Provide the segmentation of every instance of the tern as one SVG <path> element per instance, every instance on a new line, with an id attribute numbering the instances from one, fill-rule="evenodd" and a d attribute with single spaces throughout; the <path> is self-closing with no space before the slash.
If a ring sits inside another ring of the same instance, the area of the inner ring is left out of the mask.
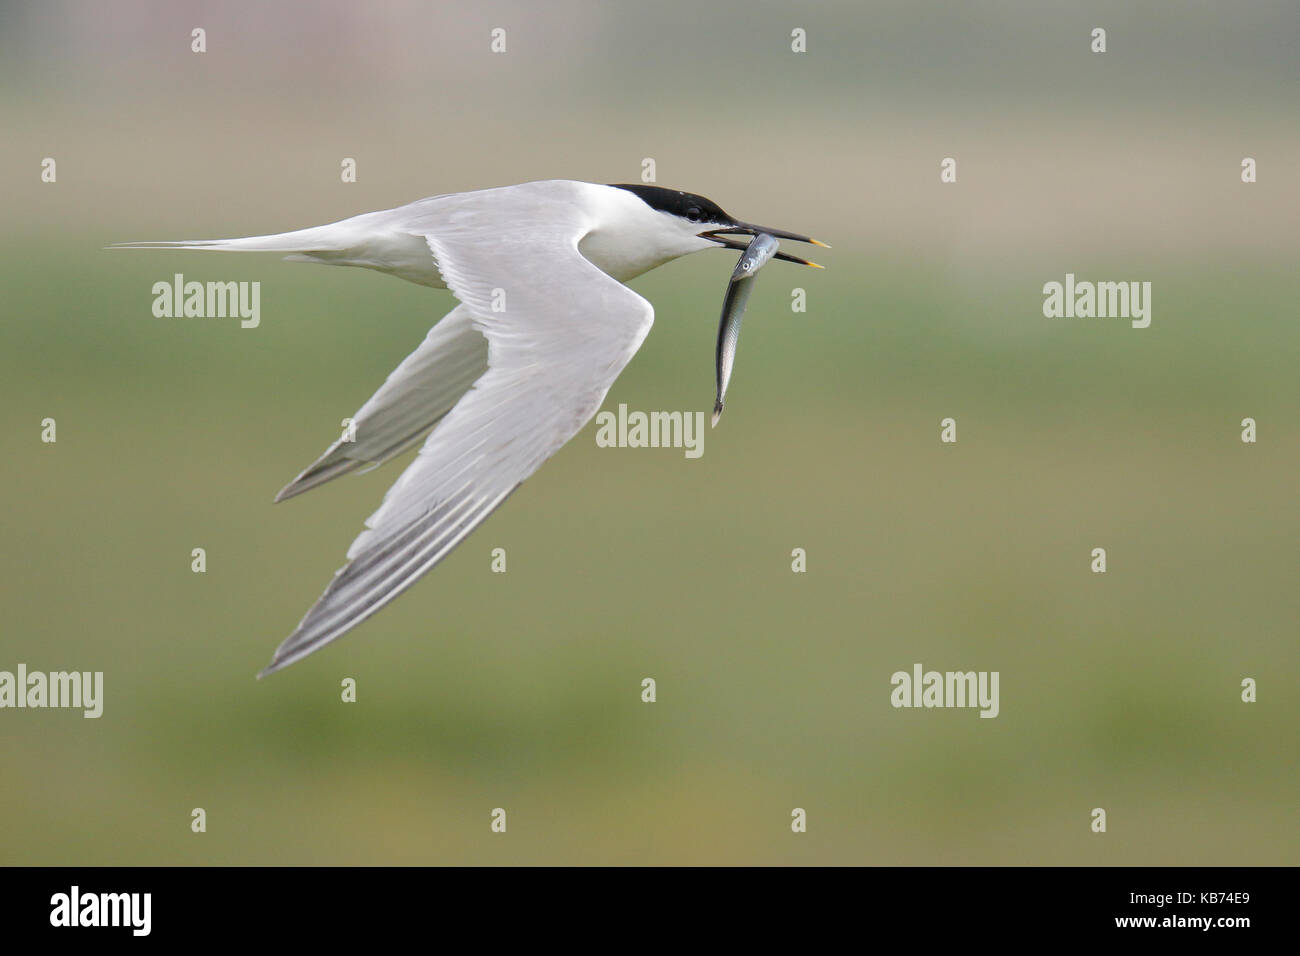
<path id="1" fill-rule="evenodd" d="M 653 324 L 653 307 L 623 283 L 683 255 L 714 248 L 745 250 L 748 244 L 732 236 L 768 236 L 826 246 L 806 236 L 738 221 L 702 195 L 645 184 L 599 184 L 554 180 L 438 196 L 312 228 L 238 239 L 121 243 L 117 247 L 289 253 L 288 260 L 373 269 L 428 287 L 449 290 L 458 302 L 353 417 L 353 427 L 277 494 L 280 502 L 359 469 L 376 467 L 423 440 L 419 454 L 397 480 L 347 552 L 347 561 L 258 677 L 281 670 L 338 638 L 372 615 L 442 560 L 595 415 L 611 385 L 639 348 Z M 821 267 L 778 251 L 774 258 Z"/>

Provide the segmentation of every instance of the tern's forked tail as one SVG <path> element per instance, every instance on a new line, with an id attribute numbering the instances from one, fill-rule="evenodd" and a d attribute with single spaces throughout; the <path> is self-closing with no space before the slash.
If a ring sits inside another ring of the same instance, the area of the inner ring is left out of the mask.
<path id="1" fill-rule="evenodd" d="M 226 239 L 162 241 L 142 241 L 114 243 L 108 248 L 165 249 L 190 249 L 223 251 L 305 253 L 337 251 L 346 248 L 336 224 L 328 226 L 314 227 L 278 234 Z"/>

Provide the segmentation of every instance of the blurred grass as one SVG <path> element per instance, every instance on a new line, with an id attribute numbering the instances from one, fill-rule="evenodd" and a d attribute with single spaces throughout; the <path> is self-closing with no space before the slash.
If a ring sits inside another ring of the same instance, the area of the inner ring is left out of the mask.
<path id="1" fill-rule="evenodd" d="M 727 414 L 696 462 L 676 450 L 599 450 L 590 425 L 435 572 L 347 638 L 266 682 L 252 678 L 324 586 L 401 463 L 273 508 L 271 495 L 312 459 L 448 305 L 448 297 L 358 270 L 315 269 L 263 258 L 99 251 L 94 243 L 46 238 L 0 246 L 6 317 L 0 328 L 1 419 L 12 446 L 1 525 L 0 668 L 105 670 L 105 716 L 92 722 L 70 712 L 6 711 L 0 741 L 0 863 L 1296 863 L 1296 567 L 1297 345 L 1291 265 L 1217 259 L 1155 268 L 1153 325 L 1042 318 L 1040 285 L 1059 274 L 1011 266 L 975 275 L 838 241 L 823 273 L 769 270 L 751 304 Z M 633 283 L 657 308 L 656 329 L 605 403 L 641 409 L 708 409 L 725 257 L 695 256 Z M 889 675 L 920 660 L 927 668 L 1001 670 L 1001 717 L 889 708 Z M 149 286 L 179 270 L 189 277 L 262 281 L 262 328 L 242 331 L 235 320 L 153 319 Z M 1130 276 L 1127 260 L 1070 263 L 1080 276 Z M 1091 807 L 1107 807 L 1111 832 L 1099 839 L 1086 826 Z M 808 314 L 788 312 L 793 282 L 809 290 Z M 791 807 L 809 809 L 808 835 L 789 834 Z M 1241 677 L 1260 680 L 1260 703 L 1239 703 Z M 509 811 L 509 837 L 489 834 L 488 812 Z M 1089 549 L 1107 547 L 1109 573 L 1088 573 Z M 939 420 L 957 418 L 959 444 L 940 445 Z M 489 574 L 491 548 L 507 548 L 509 573 Z M 1259 420 L 1260 444 L 1242 445 L 1239 421 Z M 58 444 L 39 444 L 39 421 L 58 419 Z M 358 679 L 358 704 L 338 702 L 342 677 Z M 639 702 L 641 677 L 658 679 L 659 703 Z M 206 808 L 209 833 L 189 833 L 189 809 Z M 809 573 L 789 572 L 791 548 L 808 549 Z M 207 548 L 208 573 L 190 573 L 190 548 Z"/>

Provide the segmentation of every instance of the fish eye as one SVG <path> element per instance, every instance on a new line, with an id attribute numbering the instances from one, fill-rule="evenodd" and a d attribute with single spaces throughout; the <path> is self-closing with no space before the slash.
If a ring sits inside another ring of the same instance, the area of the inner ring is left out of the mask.
<path id="1" fill-rule="evenodd" d="M 685 216 L 690 223 L 697 223 L 701 221 L 702 215 L 701 210 L 696 206 L 691 206 L 686 211 Z"/>

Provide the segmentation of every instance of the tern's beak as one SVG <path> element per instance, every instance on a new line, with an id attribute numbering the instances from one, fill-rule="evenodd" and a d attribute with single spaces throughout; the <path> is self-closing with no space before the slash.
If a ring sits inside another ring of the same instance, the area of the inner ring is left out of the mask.
<path id="1" fill-rule="evenodd" d="M 828 244 L 806 236 L 783 230 L 770 228 L 746 223 L 737 223 L 733 226 L 706 231 L 698 235 L 703 238 L 713 241 L 727 248 L 742 250 L 746 248 L 748 243 L 720 237 L 728 235 L 744 235 L 753 236 L 764 233 L 776 238 L 809 243 L 820 247 L 831 248 Z M 816 263 L 779 251 L 774 254 L 775 258 L 817 268 L 824 268 Z"/>

